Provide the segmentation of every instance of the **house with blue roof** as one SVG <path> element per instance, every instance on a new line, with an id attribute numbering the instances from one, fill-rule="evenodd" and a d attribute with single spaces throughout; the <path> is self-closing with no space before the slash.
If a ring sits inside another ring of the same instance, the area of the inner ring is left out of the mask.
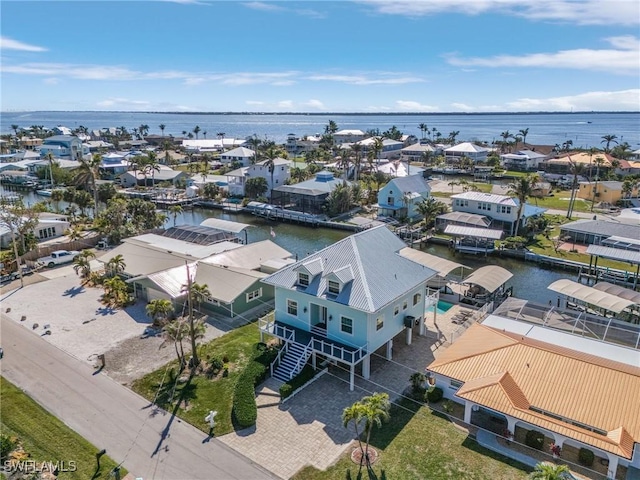
<path id="1" fill-rule="evenodd" d="M 431 189 L 428 183 L 421 174 L 402 177 L 397 177 L 388 182 L 378 193 L 378 215 L 396 218 L 407 218 L 412 219 L 419 218 L 420 214 L 417 210 L 417 205 L 423 201 L 429 198 Z"/>
<path id="2" fill-rule="evenodd" d="M 263 283 L 274 286 L 275 312 L 259 320 L 260 332 L 277 337 L 284 343 L 283 355 L 274 371 L 274 377 L 286 381 L 298 374 L 309 360 L 315 368 L 318 359 L 345 365 L 350 372 L 350 390 L 354 388 L 355 368 L 359 367 L 364 378 L 369 378 L 371 354 L 384 348 L 384 356 L 391 361 L 394 338 L 404 331 L 407 343 L 411 343 L 412 329 L 419 324 L 419 334 L 425 334 L 424 321 L 427 293 L 427 282 L 436 275 L 435 271 L 400 255 L 399 251 L 407 245 L 383 225 L 350 236 L 263 279 Z"/>

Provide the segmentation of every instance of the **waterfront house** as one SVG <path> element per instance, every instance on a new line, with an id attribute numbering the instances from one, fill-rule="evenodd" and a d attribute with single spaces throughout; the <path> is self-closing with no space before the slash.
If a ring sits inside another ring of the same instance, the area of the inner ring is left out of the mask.
<path id="1" fill-rule="evenodd" d="M 319 148 L 320 137 L 314 136 L 306 136 L 302 139 L 297 137 L 292 133 L 287 135 L 287 140 L 285 144 L 285 149 L 288 154 L 294 157 L 303 154 L 313 151 Z"/>
<path id="2" fill-rule="evenodd" d="M 567 242 L 591 245 L 592 244 L 600 244 L 605 240 L 613 236 L 632 239 L 640 239 L 640 226 L 636 221 L 634 224 L 632 219 L 625 221 L 619 218 L 615 221 L 582 219 L 567 223 L 560 226 L 560 237 L 565 238 Z"/>
<path id="3" fill-rule="evenodd" d="M 464 423 L 481 427 L 477 438 L 495 438 L 513 437 L 522 443 L 530 430 L 536 431 L 542 440 L 541 449 L 547 452 L 551 443 L 563 448 L 563 458 L 571 451 L 576 459 L 579 449 L 588 449 L 595 455 L 593 470 L 603 468 L 607 478 L 615 478 L 619 467 L 640 469 L 640 370 L 637 350 L 622 346 L 496 315 L 490 315 L 480 324 L 474 324 L 427 368 L 429 383 L 442 389 L 444 397 L 464 405 Z M 511 448 L 502 448 L 500 452 L 509 455 Z"/>
<path id="4" fill-rule="evenodd" d="M 37 215 L 36 223 L 31 232 L 39 242 L 63 236 L 66 231 L 70 228 L 70 223 L 67 216 L 47 212 L 43 212 Z M 2 225 L 0 228 L 0 248 L 10 248 L 12 239 L 11 231 L 8 226 Z M 28 222 L 27 218 L 23 216 L 23 222 Z"/>
<path id="5" fill-rule="evenodd" d="M 231 171 L 226 174 L 229 194 L 239 196 L 245 196 L 245 186 L 247 181 L 251 178 L 265 178 L 268 188 L 265 194 L 268 198 L 271 194 L 271 189 L 285 184 L 290 179 L 290 161 L 282 158 L 274 158 L 273 185 L 270 171 L 266 160 L 241 168 Z"/>
<path id="6" fill-rule="evenodd" d="M 421 167 L 411 166 L 406 163 L 399 160 L 395 160 L 384 163 L 380 163 L 376 166 L 376 170 L 392 177 L 405 177 L 410 175 L 412 176 L 418 174 L 421 176 L 423 176 L 425 170 Z"/>
<path id="7" fill-rule="evenodd" d="M 518 218 L 519 199 L 503 195 L 475 192 L 466 192 L 451 196 L 453 212 L 460 212 L 471 213 L 484 216 L 492 220 L 491 224 L 493 228 L 501 228 L 509 235 L 514 235 L 516 223 L 520 222 L 520 228 L 525 227 L 528 219 L 543 214 L 546 209 L 540 208 L 526 203 L 522 210 L 521 217 Z"/>
<path id="8" fill-rule="evenodd" d="M 161 165 L 158 170 L 153 170 L 149 172 L 141 171 L 128 171 L 120 175 L 119 176 L 121 186 L 126 187 L 132 187 L 137 185 L 144 186 L 152 186 L 162 182 L 168 182 L 174 185 L 181 179 L 186 179 L 190 177 L 186 172 L 182 171 L 174 170 L 169 167 Z"/>
<path id="9" fill-rule="evenodd" d="M 39 151 L 42 158 L 50 153 L 55 157 L 64 158 L 75 160 L 90 153 L 88 146 L 82 144 L 82 141 L 77 136 L 69 135 L 55 135 L 44 139 Z"/>
<path id="10" fill-rule="evenodd" d="M 445 159 L 450 162 L 459 162 L 464 157 L 471 159 L 475 163 L 486 161 L 488 154 L 490 150 L 470 142 L 464 142 L 444 149 Z"/>
<path id="11" fill-rule="evenodd" d="M 275 287 L 275 313 L 259 321 L 260 331 L 275 336 L 287 344 L 287 354 L 276 370 L 276 377 L 287 380 L 297 373 L 310 358 L 314 367 L 320 359 L 346 365 L 350 372 L 350 390 L 354 389 L 355 367 L 360 364 L 363 378 L 369 378 L 371 354 L 382 348 L 384 357 L 391 361 L 394 338 L 405 330 L 407 344 L 411 342 L 411 333 L 414 325 L 420 324 L 420 334 L 424 333 L 424 317 L 427 282 L 436 275 L 435 271 L 398 254 L 406 245 L 384 225 L 352 235 L 277 272 L 262 281 Z"/>
<path id="12" fill-rule="evenodd" d="M 211 295 L 199 302 L 199 307 L 203 313 L 223 315 L 231 318 L 272 301 L 274 297 L 274 286 L 263 284 L 262 279 L 286 265 L 294 262 L 289 252 L 268 239 L 208 257 L 199 261 L 157 272 L 136 279 L 136 283 L 144 289 L 147 302 L 156 299 L 166 299 L 172 302 L 176 311 L 181 311 L 184 307 L 187 294 L 185 287 L 188 282 L 187 273 L 193 282 L 207 286 Z"/>
<path id="13" fill-rule="evenodd" d="M 362 156 L 366 157 L 367 153 L 372 149 L 375 142 L 379 138 L 382 142 L 382 150 L 378 154 L 378 158 L 386 159 L 393 158 L 400 158 L 401 150 L 404 146 L 402 142 L 387 138 L 374 137 L 370 137 L 355 143 L 362 145 L 363 149 Z"/>
<path id="14" fill-rule="evenodd" d="M 361 130 L 355 129 L 344 129 L 336 132 L 333 135 L 334 142 L 337 144 L 348 143 L 353 143 L 358 142 L 366 138 L 366 133 Z"/>
<path id="15" fill-rule="evenodd" d="M 552 158 L 540 163 L 542 167 L 547 173 L 572 174 L 572 164 L 583 164 L 584 172 L 590 178 L 594 176 L 599 167 L 600 176 L 604 176 L 611 168 L 616 159 L 610 154 L 602 152 L 598 152 L 592 155 L 587 152 L 575 152 L 562 155 L 556 158 Z M 598 167 L 595 162 L 596 158 L 601 158 L 603 163 Z"/>
<path id="16" fill-rule="evenodd" d="M 432 146 L 426 143 L 419 143 L 419 142 L 412 145 L 407 146 L 401 150 L 401 161 L 420 162 L 424 162 L 426 158 L 433 158 L 436 154 L 436 149 Z"/>
<path id="17" fill-rule="evenodd" d="M 231 138 L 223 138 L 221 139 L 182 139 L 181 145 L 185 152 L 190 153 L 210 153 L 221 152 L 243 146 L 247 140 Z"/>
<path id="18" fill-rule="evenodd" d="M 238 164 L 245 168 L 255 161 L 255 151 L 245 147 L 239 147 L 225 152 L 221 154 L 219 158 L 220 162 L 224 165 L 234 164 Z"/>
<path id="19" fill-rule="evenodd" d="M 306 213 L 322 213 L 324 204 L 330 193 L 339 185 L 344 183 L 350 184 L 344 180 L 335 178 L 332 172 L 323 170 L 317 173 L 314 178 L 306 181 L 291 185 L 282 185 L 273 189 L 273 203 L 288 209 L 292 209 Z"/>
<path id="20" fill-rule="evenodd" d="M 537 171 L 541 163 L 548 158 L 548 156 L 532 150 L 521 150 L 514 153 L 504 154 L 500 155 L 501 162 L 503 167 L 508 170 L 525 171 Z"/>
<path id="21" fill-rule="evenodd" d="M 619 164 L 615 170 L 616 174 L 621 176 L 634 175 L 640 174 L 640 159 L 630 159 L 628 160 L 619 160 Z M 637 151 L 640 152 L 640 150 Z"/>
<path id="22" fill-rule="evenodd" d="M 426 181 L 421 174 L 394 178 L 381 189 L 378 194 L 378 215 L 396 218 L 407 218 L 411 220 L 417 219 L 420 215 L 417 209 L 417 205 L 423 201 L 429 198 L 431 189 L 427 181 Z"/>

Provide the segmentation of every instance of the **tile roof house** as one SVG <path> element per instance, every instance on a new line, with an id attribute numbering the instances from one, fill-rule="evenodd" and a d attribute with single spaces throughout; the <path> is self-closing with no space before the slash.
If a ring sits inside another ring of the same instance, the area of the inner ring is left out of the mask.
<path id="1" fill-rule="evenodd" d="M 587 447 L 608 462 L 608 478 L 616 478 L 617 465 L 640 467 L 640 364 L 638 352 L 624 347 L 574 335 L 491 315 L 481 324 L 474 324 L 427 368 L 428 374 L 443 391 L 445 397 L 463 403 L 465 407 L 464 422 L 470 424 L 476 423 L 482 413 L 505 423 L 505 429 L 512 434 L 518 429 L 536 430 L 551 438 L 556 446 Z"/>
<path id="2" fill-rule="evenodd" d="M 345 364 L 351 371 L 350 387 L 353 391 L 356 365 L 362 364 L 362 375 L 368 379 L 370 371 L 370 356 L 381 347 L 386 347 L 386 358 L 391 359 L 393 338 L 406 330 L 407 342 L 411 342 L 411 331 L 414 324 L 420 323 L 420 333 L 424 334 L 424 322 L 418 322 L 424 316 L 427 281 L 436 275 L 435 271 L 399 255 L 405 244 L 383 225 L 350 236 L 279 271 L 262 281 L 275 287 L 275 313 L 259 321 L 260 332 L 276 336 L 288 344 L 288 353 L 274 375 L 286 381 L 300 371 L 310 357 L 314 366 L 318 357 Z"/>
<path id="3" fill-rule="evenodd" d="M 431 189 L 427 181 L 420 175 L 412 175 L 408 176 L 395 178 L 388 182 L 378 193 L 378 214 L 382 216 L 387 216 L 395 218 L 405 218 L 414 219 L 420 216 L 416 206 L 421 202 L 429 198 Z"/>

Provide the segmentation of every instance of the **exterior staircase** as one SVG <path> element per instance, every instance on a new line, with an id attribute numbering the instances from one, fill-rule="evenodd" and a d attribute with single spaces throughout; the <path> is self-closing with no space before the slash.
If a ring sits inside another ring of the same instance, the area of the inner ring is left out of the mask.
<path id="1" fill-rule="evenodd" d="M 306 364 L 312 352 L 310 347 L 294 342 L 289 342 L 287 352 L 282 358 L 279 364 L 275 369 L 272 376 L 284 382 L 287 382 L 298 374 Z"/>

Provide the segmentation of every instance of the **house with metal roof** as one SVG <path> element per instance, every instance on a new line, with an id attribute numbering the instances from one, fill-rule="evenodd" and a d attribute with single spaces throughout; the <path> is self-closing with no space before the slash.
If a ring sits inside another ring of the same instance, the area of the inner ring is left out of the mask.
<path id="1" fill-rule="evenodd" d="M 295 184 L 278 186 L 273 189 L 273 204 L 305 213 L 322 213 L 324 204 L 331 192 L 339 185 L 345 182 L 350 184 L 343 179 L 335 178 L 333 173 L 325 170 L 316 173 L 315 178 Z"/>
<path id="2" fill-rule="evenodd" d="M 453 212 L 462 212 L 475 214 L 484 216 L 491 219 L 491 224 L 492 228 L 501 228 L 510 235 L 514 233 L 516 224 L 519 222 L 521 227 L 526 226 L 526 223 L 529 218 L 543 214 L 547 210 L 526 203 L 522 210 L 520 219 L 518 213 L 519 199 L 508 196 L 478 192 L 465 192 L 451 196 L 452 200 L 452 208 Z"/>
<path id="3" fill-rule="evenodd" d="M 402 218 L 417 219 L 420 215 L 417 209 L 417 205 L 430 197 L 431 187 L 421 174 L 394 178 L 385 185 L 378 193 L 378 215 L 395 218 Z"/>
<path id="4" fill-rule="evenodd" d="M 606 239 L 613 236 L 634 239 L 640 238 L 640 225 L 631 222 L 619 221 L 581 219 L 560 226 L 560 237 L 566 237 L 569 242 L 585 244 L 600 244 Z"/>
<path id="5" fill-rule="evenodd" d="M 260 331 L 277 337 L 287 345 L 286 353 L 275 370 L 274 376 L 285 381 L 296 375 L 310 359 L 315 367 L 319 359 L 344 364 L 350 372 L 350 389 L 353 391 L 356 365 L 360 367 L 364 378 L 369 378 L 371 354 L 383 348 L 383 354 L 389 361 L 392 357 L 393 339 L 405 331 L 406 343 L 411 343 L 411 333 L 414 325 L 420 324 L 420 333 L 424 335 L 424 316 L 427 292 L 427 283 L 438 272 L 402 256 L 398 253 L 405 247 L 405 243 L 383 225 L 352 235 L 265 278 L 262 282 L 275 287 L 275 312 L 259 321 Z"/>
<path id="6" fill-rule="evenodd" d="M 291 161 L 281 158 L 277 158 L 273 160 L 273 186 L 271 172 L 266 159 L 262 161 L 236 169 L 226 174 L 228 190 L 231 195 L 245 196 L 245 186 L 247 181 L 252 178 L 265 178 L 268 188 L 265 194 L 269 198 L 271 195 L 271 189 L 286 184 L 290 177 L 290 169 Z"/>
<path id="7" fill-rule="evenodd" d="M 493 314 L 481 323 L 473 324 L 426 369 L 429 383 L 442 389 L 445 397 L 464 405 L 464 423 L 481 427 L 478 433 L 478 441 L 507 455 L 515 451 L 509 448 L 501 448 L 495 438 L 507 438 L 522 443 L 530 430 L 536 431 L 542 439 L 541 449 L 547 452 L 552 444 L 562 448 L 562 459 L 572 450 L 577 458 L 578 449 L 589 449 L 596 458 L 590 470 L 582 471 L 580 465 L 571 465 L 571 469 L 588 476 L 599 474 L 607 478 L 634 478 L 630 471 L 640 469 L 640 363 L 637 349 L 572 334 L 572 330 L 559 330 Z M 519 461 L 531 460 L 534 465 L 538 460 L 521 453 Z"/>
<path id="8" fill-rule="evenodd" d="M 220 161 L 224 164 L 239 163 L 242 167 L 246 167 L 250 165 L 254 160 L 256 155 L 255 151 L 245 147 L 238 147 L 220 154 Z"/>
<path id="9" fill-rule="evenodd" d="M 526 171 L 536 171 L 539 167 L 540 163 L 547 159 L 548 156 L 532 150 L 521 150 L 513 153 L 504 154 L 500 155 L 501 162 L 504 167 L 509 170 Z"/>
<path id="10" fill-rule="evenodd" d="M 83 145 L 81 140 L 77 136 L 71 135 L 55 135 L 45 139 L 39 150 L 41 156 L 43 157 L 50 153 L 52 153 L 55 157 L 68 158 L 75 160 L 90 153 L 88 146 Z"/>
<path id="11" fill-rule="evenodd" d="M 490 150 L 470 142 L 464 142 L 444 149 L 445 158 L 452 161 L 459 160 L 464 157 L 470 158 L 475 163 L 485 161 Z"/>

